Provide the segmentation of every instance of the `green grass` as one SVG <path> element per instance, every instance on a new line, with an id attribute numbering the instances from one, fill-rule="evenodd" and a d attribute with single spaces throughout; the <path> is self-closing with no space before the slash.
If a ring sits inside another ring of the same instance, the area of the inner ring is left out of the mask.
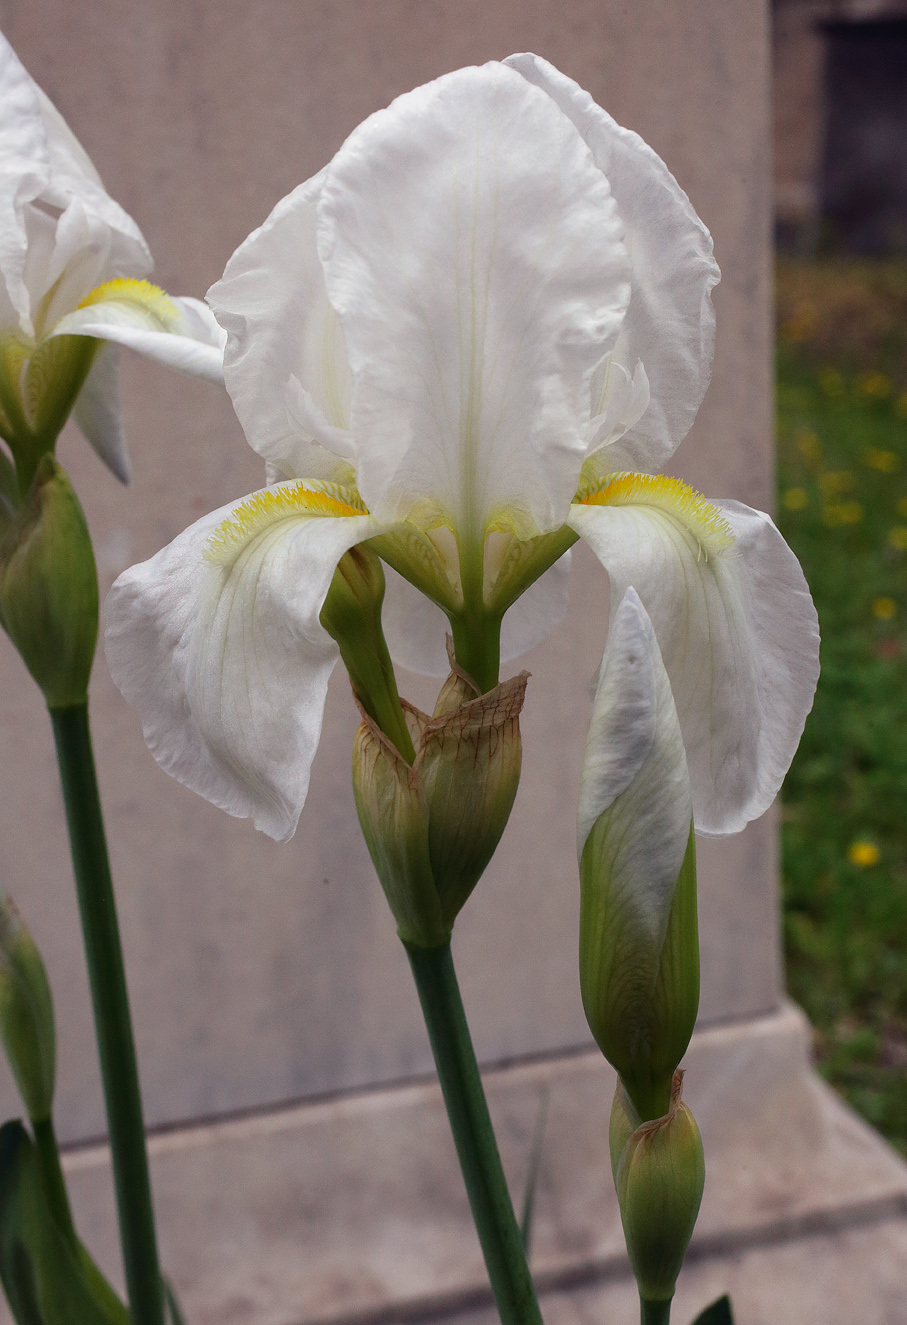
<path id="1" fill-rule="evenodd" d="M 819 269 L 812 313 L 802 314 L 803 289 L 810 290 L 809 268 L 780 272 L 782 320 L 777 372 L 778 418 L 779 525 L 802 563 L 816 603 L 822 632 L 822 672 L 816 702 L 783 792 L 784 926 L 789 988 L 814 1023 L 819 1070 L 851 1103 L 907 1154 L 907 401 L 901 323 L 882 317 L 882 335 L 855 350 L 852 327 L 836 342 L 823 320 L 823 288 L 835 287 L 834 268 Z M 785 281 L 797 287 L 800 308 L 785 303 Z M 859 282 L 850 267 L 843 277 Z"/>

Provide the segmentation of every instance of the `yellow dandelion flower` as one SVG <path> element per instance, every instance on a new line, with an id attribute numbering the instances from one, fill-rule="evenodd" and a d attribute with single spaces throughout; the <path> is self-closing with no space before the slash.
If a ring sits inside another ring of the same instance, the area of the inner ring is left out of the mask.
<path id="1" fill-rule="evenodd" d="M 819 384 L 823 392 L 830 397 L 837 398 L 844 394 L 844 383 L 841 373 L 832 368 L 827 367 L 818 372 Z"/>
<path id="2" fill-rule="evenodd" d="M 873 600 L 872 605 L 872 613 L 878 620 L 885 621 L 891 621 L 897 613 L 897 604 L 894 599 L 887 597 L 878 597 Z"/>
<path id="3" fill-rule="evenodd" d="M 798 511 L 804 509 L 808 504 L 809 499 L 806 490 L 798 487 L 787 489 L 783 496 L 783 503 L 786 509 L 793 511 Z"/>
<path id="4" fill-rule="evenodd" d="M 869 840 L 856 840 L 848 848 L 848 859 L 851 864 L 861 868 L 872 867 L 879 862 L 881 853 L 877 845 Z"/>
<path id="5" fill-rule="evenodd" d="M 859 523 L 863 518 L 865 512 L 863 506 L 854 500 L 845 502 L 833 503 L 826 506 L 823 512 L 823 521 L 827 527 L 832 528 L 844 525 L 851 525 Z"/>
<path id="6" fill-rule="evenodd" d="M 900 458 L 892 451 L 873 448 L 864 453 L 864 461 L 870 467 L 884 473 L 895 473 L 900 467 Z"/>
<path id="7" fill-rule="evenodd" d="M 808 462 L 817 463 L 822 457 L 822 442 L 818 435 L 812 430 L 808 428 L 800 428 L 795 431 L 794 439 L 801 453 Z"/>
<path id="8" fill-rule="evenodd" d="M 828 498 L 852 490 L 856 482 L 855 475 L 850 471 L 828 471 L 819 477 L 820 488 Z"/>
<path id="9" fill-rule="evenodd" d="M 861 374 L 857 383 L 860 394 L 871 399 L 885 399 L 892 393 L 892 383 L 889 377 L 881 372 L 876 371 Z"/>
<path id="10" fill-rule="evenodd" d="M 898 397 L 895 403 L 895 413 L 901 418 L 907 418 L 907 392 L 902 392 Z"/>
<path id="11" fill-rule="evenodd" d="M 887 541 L 889 546 L 899 551 L 907 551 L 907 527 L 903 526 L 895 526 L 889 530 Z"/>

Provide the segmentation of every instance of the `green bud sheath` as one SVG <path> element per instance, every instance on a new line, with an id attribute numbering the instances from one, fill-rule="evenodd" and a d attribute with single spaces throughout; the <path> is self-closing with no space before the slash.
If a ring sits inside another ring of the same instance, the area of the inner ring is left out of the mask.
<path id="1" fill-rule="evenodd" d="M 49 454 L 42 457 L 26 496 L 0 541 L 0 621 L 53 710 L 85 704 L 98 631 L 98 591 L 96 570 L 90 537 L 80 503 L 62 467 Z"/>
<path id="2" fill-rule="evenodd" d="M 422 728 L 415 766 L 422 775 L 429 807 L 429 847 L 432 870 L 445 918 L 451 926 L 493 856 L 507 823 L 519 784 L 521 768 L 521 741 L 519 721 L 529 674 L 524 672 L 481 695 L 472 680 L 452 663 L 452 671 L 439 696 L 434 715 Z"/>
<path id="3" fill-rule="evenodd" d="M 674 1077 L 670 1106 L 664 1117 L 641 1124 L 626 1140 L 618 1163 L 616 1185 L 626 1243 L 641 1299 L 651 1302 L 668 1302 L 672 1297 L 698 1214 L 704 1189 L 705 1169 L 701 1136 L 691 1113 L 681 1100 L 682 1072 Z"/>
<path id="4" fill-rule="evenodd" d="M 430 865 L 428 805 L 422 780 L 363 708 L 363 720 L 356 732 L 353 751 L 353 789 L 360 825 L 374 865 L 396 923 L 400 938 L 406 943 L 429 948 L 445 943 L 450 934 L 443 921 L 441 906 Z"/>
<path id="5" fill-rule="evenodd" d="M 50 1118 L 55 1084 L 55 1029 L 51 994 L 42 958 L 15 906 L 8 897 L 0 901 L 0 1033 L 11 1069 L 30 1118 L 40 1122 Z"/>
<path id="6" fill-rule="evenodd" d="M 456 917 L 491 858 L 506 825 L 519 782 L 521 759 L 519 720 L 527 679 L 525 672 L 480 697 L 472 680 L 454 665 L 431 718 L 402 700 L 402 708 L 415 755 L 411 767 L 362 705 L 363 720 L 354 739 L 353 786 L 362 831 L 404 943 L 434 948 L 448 941 Z"/>
<path id="7" fill-rule="evenodd" d="M 80 335 L 63 335 L 47 338 L 36 347 L 29 346 L 16 334 L 0 337 L 0 433 L 8 443 L 15 459 L 20 492 L 24 497 L 43 455 L 52 453 L 58 436 L 72 411 L 100 345 L 98 339 Z"/>

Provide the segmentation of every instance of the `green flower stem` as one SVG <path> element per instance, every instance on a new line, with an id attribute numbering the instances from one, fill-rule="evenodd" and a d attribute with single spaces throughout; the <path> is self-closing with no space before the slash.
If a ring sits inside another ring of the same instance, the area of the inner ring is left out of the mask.
<path id="1" fill-rule="evenodd" d="M 669 1325 L 671 1308 L 671 1299 L 655 1301 L 640 1298 L 641 1314 L 641 1325 Z"/>
<path id="2" fill-rule="evenodd" d="M 35 1143 L 48 1202 L 58 1228 L 73 1248 L 77 1247 L 78 1242 L 63 1174 L 52 1119 L 31 1120 Z"/>
<path id="3" fill-rule="evenodd" d="M 449 943 L 429 950 L 405 943 L 421 1003 L 460 1163 L 502 1325 L 542 1325 L 542 1320 L 504 1175 L 459 992 Z"/>
<path id="4" fill-rule="evenodd" d="M 50 710 L 61 777 L 82 925 L 106 1104 L 126 1282 L 132 1325 L 163 1325 L 163 1304 L 137 1066 L 123 961 L 86 705 Z"/>

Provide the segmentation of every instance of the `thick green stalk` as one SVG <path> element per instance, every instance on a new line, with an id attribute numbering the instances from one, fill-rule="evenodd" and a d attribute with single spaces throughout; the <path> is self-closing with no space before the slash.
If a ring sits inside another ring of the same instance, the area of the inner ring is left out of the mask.
<path id="1" fill-rule="evenodd" d="M 36 1148 L 48 1203 L 59 1230 L 73 1248 L 77 1248 L 78 1242 L 61 1167 L 58 1149 L 52 1119 L 31 1120 Z"/>
<path id="2" fill-rule="evenodd" d="M 87 704 L 50 711 L 63 790 L 93 1005 L 99 1054 L 106 1104 L 127 1291 L 132 1325 L 163 1325 L 163 1304 L 138 1075 L 121 946 L 90 736 Z"/>
<path id="3" fill-rule="evenodd" d="M 655 1301 L 640 1298 L 641 1314 L 641 1325 L 670 1325 L 671 1299 Z"/>
<path id="4" fill-rule="evenodd" d="M 501 1163 L 456 978 L 449 944 L 429 949 L 405 944 L 415 979 L 465 1183 L 502 1325 L 543 1325 Z"/>

